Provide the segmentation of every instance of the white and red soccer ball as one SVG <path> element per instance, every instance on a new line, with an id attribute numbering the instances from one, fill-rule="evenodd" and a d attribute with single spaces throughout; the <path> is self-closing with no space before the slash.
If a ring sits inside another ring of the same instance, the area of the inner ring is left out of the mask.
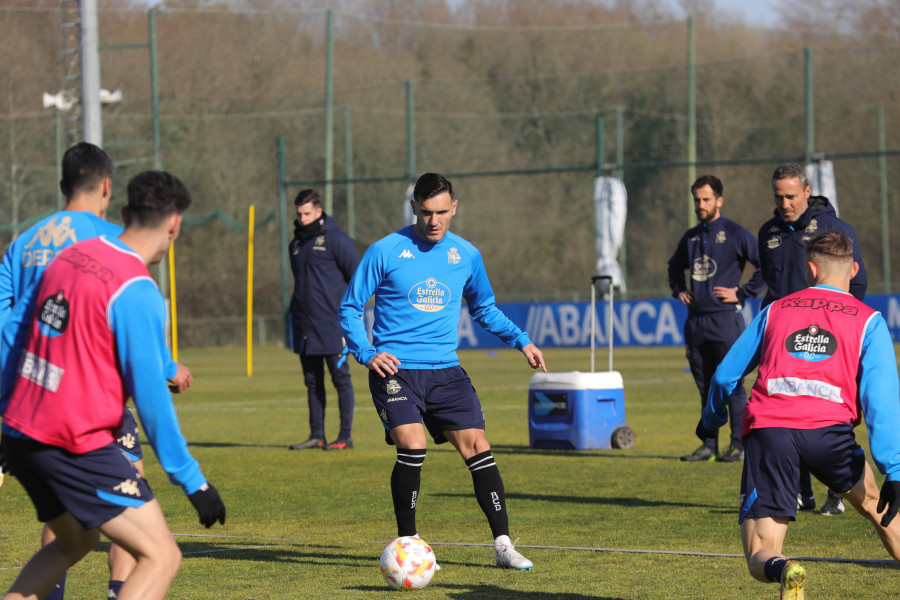
<path id="1" fill-rule="evenodd" d="M 437 565 L 433 551 L 426 542 L 416 537 L 399 537 L 388 544 L 382 553 L 380 560 L 380 569 L 385 580 L 390 587 L 400 590 L 413 590 L 423 588 L 429 584 L 436 570 Z"/>

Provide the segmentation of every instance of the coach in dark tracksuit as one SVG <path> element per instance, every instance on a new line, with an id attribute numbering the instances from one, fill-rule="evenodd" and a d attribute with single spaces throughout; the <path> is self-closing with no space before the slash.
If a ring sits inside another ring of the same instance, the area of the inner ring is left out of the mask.
<path id="1" fill-rule="evenodd" d="M 750 231 L 719 213 L 723 202 L 723 186 L 719 178 L 706 174 L 695 181 L 691 189 L 699 223 L 684 234 L 668 264 L 668 280 L 674 297 L 682 301 L 689 308 L 684 330 L 687 358 L 701 398 L 701 406 L 705 408 L 710 382 L 716 368 L 745 327 L 741 312 L 744 299 L 758 295 L 764 286 L 758 269 L 744 286 L 739 285 L 747 262 L 759 269 L 758 243 Z M 717 436 L 709 438 L 694 452 L 681 458 L 685 461 L 722 460 L 730 463 L 743 460 L 741 428 L 743 410 L 746 403 L 746 394 L 742 382 L 735 389 L 730 403 L 731 445 L 719 456 Z M 690 271 L 690 288 L 685 283 L 685 271 Z"/>
<path id="2" fill-rule="evenodd" d="M 348 355 L 338 317 L 339 304 L 360 259 L 354 241 L 338 228 L 334 220 L 323 212 L 319 195 L 313 190 L 307 189 L 300 192 L 294 202 L 297 214 L 294 237 L 288 247 L 294 279 L 294 289 L 289 310 L 292 334 L 292 349 L 299 355 L 308 392 L 310 436 L 306 441 L 290 446 L 291 449 L 322 448 L 328 450 L 339 450 L 353 447 L 351 431 L 355 400 L 349 368 Z M 326 397 L 324 369 L 326 365 L 337 392 L 340 417 L 340 431 L 335 441 L 326 444 L 324 428 Z"/>
<path id="3" fill-rule="evenodd" d="M 860 245 L 853 227 L 838 218 L 834 207 L 825 196 L 811 196 L 811 189 L 804 167 L 795 163 L 784 163 L 774 170 L 772 181 L 775 209 L 773 218 L 763 224 L 758 235 L 761 274 L 768 288 L 763 307 L 787 295 L 807 288 L 805 251 L 807 242 L 818 233 L 833 229 L 847 235 L 853 242 L 853 260 L 859 264 L 859 271 L 850 281 L 850 293 L 859 300 L 863 300 L 867 287 L 867 274 L 862 258 Z M 809 471 L 802 470 L 798 508 L 802 510 L 814 510 L 815 504 Z M 844 504 L 841 496 L 829 490 L 828 498 L 822 509 L 823 514 L 839 514 L 844 512 Z"/>

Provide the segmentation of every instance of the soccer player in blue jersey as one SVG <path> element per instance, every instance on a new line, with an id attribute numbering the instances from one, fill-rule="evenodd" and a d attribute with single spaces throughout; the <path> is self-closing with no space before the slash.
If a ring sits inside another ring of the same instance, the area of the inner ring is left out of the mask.
<path id="1" fill-rule="evenodd" d="M 449 441 L 458 451 L 471 473 L 476 499 L 487 518 L 493 535 L 497 567 L 531 570 L 533 563 L 514 549 L 510 536 L 503 482 L 485 435 L 485 423 L 479 399 L 457 356 L 458 337 L 457 330 L 463 298 L 471 315 L 481 326 L 524 354 L 531 368 L 547 370 L 541 352 L 524 333 L 498 309 L 478 248 L 448 230 L 458 205 L 450 182 L 440 174 L 428 173 L 418 178 L 411 203 L 417 222 L 383 238 L 367 250 L 343 297 L 339 316 L 351 352 L 359 363 L 369 368 L 369 384 L 375 406 L 386 430 L 386 442 L 395 445 L 398 453 L 391 477 L 391 489 L 399 536 L 417 536 L 415 516 L 422 467 L 426 453 L 426 429 L 437 444 Z M 375 296 L 373 340 L 370 344 L 363 321 L 364 305 Z"/>
<path id="2" fill-rule="evenodd" d="M 112 194 L 113 163 L 107 154 L 93 143 L 81 142 L 68 149 L 63 158 L 60 188 L 66 199 L 64 210 L 43 218 L 21 234 L 10 245 L 0 263 L 0 353 L 0 417 L 3 412 L 15 375 L 34 305 L 33 295 L 44 271 L 56 254 L 76 242 L 104 235 L 115 237 L 123 231 L 121 227 L 104 219 Z M 113 599 L 135 564 L 132 555 L 112 543 L 108 561 L 110 572 L 108 597 Z M 131 411 L 126 408 L 122 428 L 117 437 L 120 449 L 135 463 L 135 467 L 143 476 L 142 451 L 137 436 L 137 424 Z M 189 369 L 170 360 L 166 371 L 175 392 L 182 392 L 192 384 L 192 378 Z M 48 600 L 63 600 L 65 587 L 64 576 Z M 43 543 L 48 544 L 55 538 L 51 529 L 44 527 Z"/>

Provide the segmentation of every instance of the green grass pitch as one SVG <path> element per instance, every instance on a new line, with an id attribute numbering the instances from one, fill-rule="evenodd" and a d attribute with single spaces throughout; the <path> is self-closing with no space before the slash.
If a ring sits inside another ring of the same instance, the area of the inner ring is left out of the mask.
<path id="1" fill-rule="evenodd" d="M 419 533 L 432 544 L 442 568 L 428 588 L 412 593 L 420 599 L 598 600 L 778 598 L 778 588 L 750 579 L 742 554 L 736 511 L 741 465 L 718 463 L 688 464 L 677 459 L 699 445 L 693 434 L 700 403 L 681 348 L 616 349 L 614 367 L 624 375 L 627 422 L 637 435 L 631 450 L 586 451 L 530 450 L 526 398 L 531 372 L 520 352 L 461 351 L 461 359 L 482 399 L 490 441 L 505 481 L 513 540 L 535 564 L 534 571 L 514 572 L 494 568 L 489 528 L 472 495 L 471 477 L 453 448 L 431 446 L 423 471 L 418 516 Z M 168 598 L 249 600 L 278 599 L 391 598 L 399 594 L 383 584 L 378 567 L 379 552 L 396 533 L 388 484 L 395 451 L 383 443 L 383 429 L 371 405 L 364 368 L 352 365 L 357 397 L 353 451 L 289 451 L 286 446 L 307 438 L 308 414 L 298 358 L 285 349 L 255 349 L 253 377 L 247 377 L 244 349 L 183 350 L 180 358 L 194 372 L 194 388 L 175 398 L 182 428 L 207 477 L 218 487 L 228 507 L 227 525 L 204 530 L 182 491 L 169 484 L 145 442 L 147 475 L 186 557 Z M 880 561 L 889 558 L 869 525 L 851 511 L 837 518 L 802 512 L 789 529 L 785 550 L 791 556 Z M 817 599 L 900 598 L 900 572 L 895 564 L 809 560 L 808 597 Z M 0 589 L 6 589 L 38 545 L 40 528 L 30 503 L 17 482 L 9 477 L 0 491 Z M 67 598 L 74 600 L 105 598 L 106 542 L 69 572 Z M 545 352 L 548 365 L 555 371 L 589 371 L 588 350 L 549 350 Z M 327 437 L 337 436 L 337 409 L 333 389 L 329 388 Z M 826 497 L 823 485 L 813 483 L 820 503 Z M 596 355 L 599 368 L 607 366 L 604 349 Z M 864 427 L 856 431 L 865 446 Z"/>

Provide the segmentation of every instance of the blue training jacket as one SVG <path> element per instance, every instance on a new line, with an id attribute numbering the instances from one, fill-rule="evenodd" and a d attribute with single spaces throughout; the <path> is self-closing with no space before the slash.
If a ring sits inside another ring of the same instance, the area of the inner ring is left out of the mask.
<path id="1" fill-rule="evenodd" d="M 849 236 L 853 244 L 853 260 L 859 264 L 859 271 L 850 283 L 850 293 L 860 301 L 864 298 L 867 287 L 867 273 L 862 257 L 860 245 L 853 227 L 837 217 L 835 210 L 827 198 L 820 196 L 810 196 L 807 209 L 793 225 L 785 222 L 778 211 L 774 210 L 774 217 L 762 225 L 758 233 L 759 252 L 762 277 L 768 287 L 762 306 L 767 305 L 779 298 L 808 287 L 806 276 L 805 245 L 815 234 L 829 230 L 839 231 Z"/>
<path id="2" fill-rule="evenodd" d="M 755 297 L 762 291 L 764 284 L 759 269 L 760 264 L 756 239 L 751 232 L 734 221 L 721 216 L 710 223 L 701 223 L 687 231 L 682 237 L 668 264 L 668 282 L 674 298 L 688 289 L 693 290 L 694 300 L 688 311 L 694 314 L 734 311 L 737 307 L 733 304 L 726 304 L 715 296 L 713 288 L 718 286 L 736 288 L 739 303 L 750 297 Z M 740 285 L 744 269 L 749 261 L 756 269 L 749 281 L 744 286 Z M 690 271 L 690 289 L 686 285 L 685 270 Z"/>

